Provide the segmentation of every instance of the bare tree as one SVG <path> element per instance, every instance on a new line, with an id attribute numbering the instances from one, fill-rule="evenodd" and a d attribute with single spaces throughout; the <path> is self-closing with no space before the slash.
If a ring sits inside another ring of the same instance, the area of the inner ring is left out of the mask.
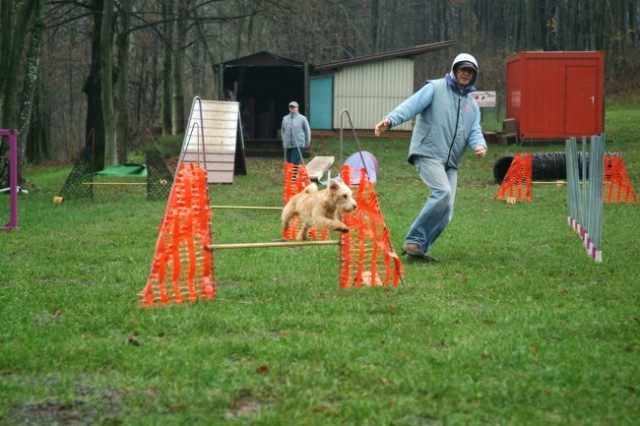
<path id="1" fill-rule="evenodd" d="M 0 99 L 1 122 L 0 127 L 18 128 L 18 134 L 23 136 L 25 141 L 28 134 L 30 120 L 38 73 L 43 21 L 43 0 L 31 0 L 16 6 L 17 16 L 13 14 L 13 5 L 4 0 L 0 5 L 2 9 L 0 20 L 2 27 L 0 50 Z M 18 145 L 18 181 L 23 184 L 22 166 L 26 163 L 26 144 L 22 143 Z M 9 160 L 0 155 L 0 186 L 8 185 L 8 176 L 4 176 L 2 171 L 7 169 L 6 164 Z M 18 89 L 19 85 L 18 70 L 24 68 L 22 81 L 24 90 L 20 93 Z M 26 53 L 24 50 L 30 27 L 31 28 L 29 45 Z M 23 55 L 27 58 L 23 64 Z M 18 104 L 18 95 L 22 96 Z"/>
<path id="2" fill-rule="evenodd" d="M 173 58 L 172 45 L 174 25 L 173 26 L 174 14 L 174 5 L 172 0 L 162 0 L 162 24 L 164 32 L 162 42 L 163 40 L 162 89 L 162 131 L 165 135 L 173 133 L 172 128 L 172 80 Z"/>
<path id="3" fill-rule="evenodd" d="M 33 29 L 26 57 L 23 87 L 21 105 L 19 109 L 18 128 L 18 134 L 23 136 L 23 144 L 19 144 L 19 163 L 22 167 L 26 162 L 26 158 L 25 154 L 27 145 L 24 141 L 26 141 L 28 136 L 33 104 L 37 85 L 37 81 L 39 73 L 39 68 L 41 45 L 44 23 L 44 0 L 33 0 L 31 4 L 33 16 Z"/>
<path id="4" fill-rule="evenodd" d="M 108 167 L 117 164 L 117 147 L 115 123 L 115 110 L 113 100 L 113 43 L 112 39 L 113 35 L 113 16 L 114 0 L 104 0 L 102 18 L 100 30 L 101 34 L 100 55 L 100 80 L 102 93 L 101 100 L 104 124 L 104 145 L 105 149 L 104 160 L 104 167 Z"/>
<path id="5" fill-rule="evenodd" d="M 30 22 L 35 8 L 32 1 L 15 3 L 9 0 L 2 0 L 1 7 L 0 24 L 1 28 L 0 45 L 0 96 L 2 101 L 0 107 L 2 114 L 0 123 L 4 127 L 17 128 L 17 100 L 19 92 L 19 85 L 15 83 L 19 80 L 19 72 L 21 68 L 25 44 Z"/>
<path id="6" fill-rule="evenodd" d="M 85 142 L 93 147 L 93 170 L 100 170 L 104 168 L 105 162 L 105 127 L 102 100 L 102 83 L 100 56 L 102 41 L 102 17 L 104 6 L 104 0 L 92 0 L 87 6 L 91 14 L 93 24 L 91 34 L 91 61 L 89 73 L 86 79 L 83 87 L 83 91 L 86 95 L 86 99 L 87 107 L 85 125 Z"/>
<path id="7" fill-rule="evenodd" d="M 131 0 L 121 0 L 119 10 L 119 29 L 116 42 L 117 50 L 117 68 L 116 77 L 115 100 L 116 107 L 115 111 L 117 150 L 118 163 L 121 164 L 128 161 L 129 116 L 128 96 L 129 64 L 129 56 L 130 43 L 129 41 L 132 9 L 132 4 Z"/>
<path id="8" fill-rule="evenodd" d="M 172 64 L 171 75 L 172 101 L 172 135 L 178 135 L 184 134 L 185 126 L 184 85 L 183 72 L 185 53 L 185 34 L 188 2 L 182 0 L 177 2 L 176 17 L 173 21 L 174 26 L 171 41 Z"/>

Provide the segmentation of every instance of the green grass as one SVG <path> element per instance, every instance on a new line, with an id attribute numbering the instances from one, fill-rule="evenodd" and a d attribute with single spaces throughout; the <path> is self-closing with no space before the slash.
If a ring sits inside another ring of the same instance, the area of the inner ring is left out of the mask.
<path id="1" fill-rule="evenodd" d="M 544 425 L 633 425 L 640 416 L 640 241 L 638 204 L 604 204 L 603 263 L 592 263 L 567 221 L 566 186 L 534 185 L 533 202 L 510 205 L 492 199 L 499 187 L 493 183 L 492 166 L 499 157 L 517 152 L 564 151 L 564 146 L 527 147 L 490 147 L 490 156 L 479 162 L 468 152 L 461 167 L 455 219 L 431 251 L 442 263 L 427 264 L 405 261 L 404 283 L 397 288 L 339 289 L 337 247 L 240 250 L 215 251 L 216 301 L 149 309 L 138 308 L 138 293 L 145 288 L 165 203 L 145 200 L 143 188 L 97 188 L 94 202 L 69 201 L 56 208 L 51 199 L 61 188 L 71 168 L 31 168 L 26 176 L 42 189 L 19 197 L 19 230 L 0 235 L 0 424 L 84 424 L 427 425 Z M 362 148 L 375 154 L 381 166 L 376 190 L 396 251 L 428 192 L 406 160 L 408 140 L 361 139 Z M 282 200 L 281 159 L 248 158 L 248 176 L 237 176 L 234 184 L 210 186 L 211 203 L 225 205 L 280 205 Z M 214 240 L 219 243 L 270 241 L 281 236 L 277 211 L 216 210 L 213 219 Z M 640 189 L 639 110 L 621 108 L 607 112 L 607 150 L 621 152 L 636 194 Z M 316 155 L 339 155 L 339 141 L 317 139 L 313 144 Z M 354 141 L 346 140 L 345 155 L 355 152 Z M 6 220 L 7 198 L 0 205 L 0 217 Z"/>

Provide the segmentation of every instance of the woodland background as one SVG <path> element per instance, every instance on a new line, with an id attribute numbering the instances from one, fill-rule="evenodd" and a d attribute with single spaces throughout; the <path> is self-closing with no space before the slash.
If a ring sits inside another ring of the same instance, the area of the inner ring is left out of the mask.
<path id="1" fill-rule="evenodd" d="M 482 68 L 477 88 L 505 93 L 505 58 L 522 50 L 603 50 L 605 54 L 605 92 L 634 91 L 640 86 L 638 36 L 639 0 L 181 0 L 0 0 L 0 128 L 18 128 L 20 165 L 73 162 L 86 142 L 94 139 L 101 167 L 127 162 L 127 154 L 141 144 L 150 128 L 162 135 L 182 135 L 193 95 L 215 100 L 215 64 L 263 51 L 312 64 L 317 64 L 446 40 L 456 41 L 451 49 L 416 57 L 417 74 L 427 77 L 440 76 L 449 68 L 452 57 L 462 50 L 476 55 Z M 5 143 L 0 149 L 6 167 Z"/>

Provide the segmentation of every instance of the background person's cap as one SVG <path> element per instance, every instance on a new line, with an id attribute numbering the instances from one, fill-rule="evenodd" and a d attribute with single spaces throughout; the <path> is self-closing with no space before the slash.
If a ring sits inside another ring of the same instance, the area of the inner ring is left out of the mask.
<path id="1" fill-rule="evenodd" d="M 293 101 L 289 103 L 289 107 L 299 107 L 298 103 L 295 101 Z"/>

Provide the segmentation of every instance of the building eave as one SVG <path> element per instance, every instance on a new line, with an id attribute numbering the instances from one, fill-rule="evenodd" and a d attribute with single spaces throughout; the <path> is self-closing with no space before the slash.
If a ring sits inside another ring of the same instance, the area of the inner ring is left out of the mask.
<path id="1" fill-rule="evenodd" d="M 399 49 L 391 51 L 370 55 L 357 57 L 344 60 L 330 62 L 313 66 L 316 72 L 340 69 L 344 67 L 386 60 L 391 59 L 411 57 L 422 54 L 444 49 L 451 46 L 456 42 L 453 41 L 446 41 L 421 45 L 420 45 L 409 48 Z"/>

